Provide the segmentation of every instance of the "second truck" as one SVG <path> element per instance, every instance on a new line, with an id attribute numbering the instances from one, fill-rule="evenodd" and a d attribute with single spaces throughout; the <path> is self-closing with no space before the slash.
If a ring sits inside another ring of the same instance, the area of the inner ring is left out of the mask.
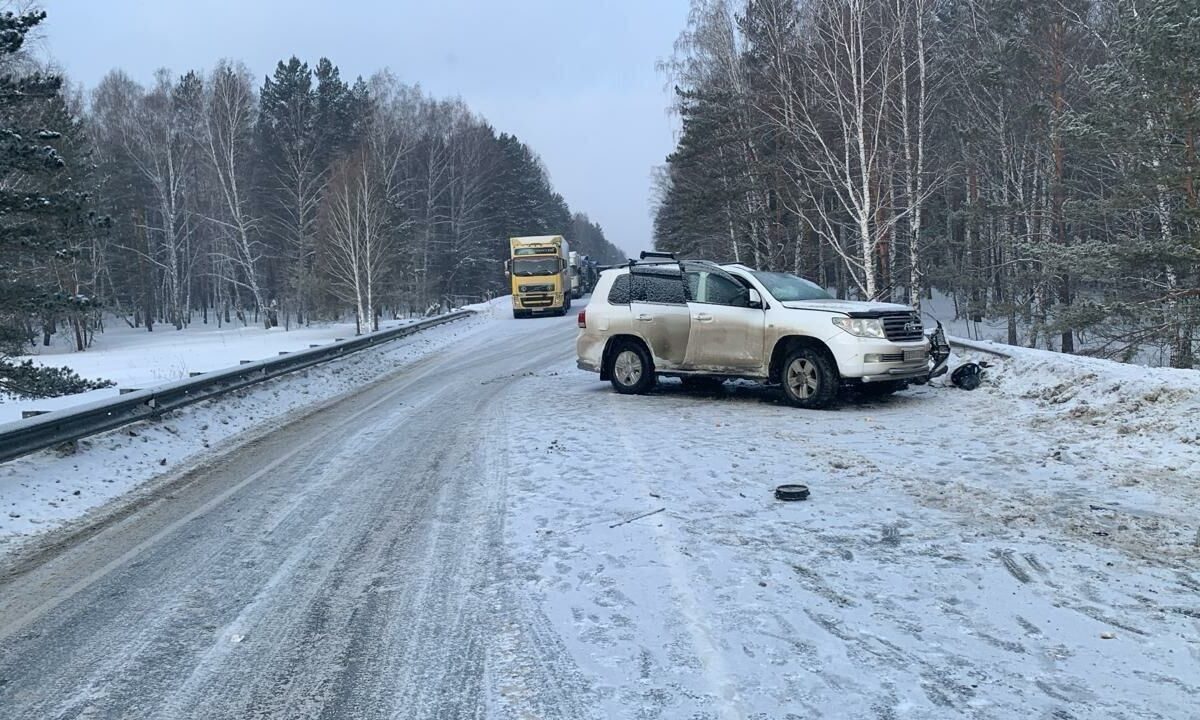
<path id="1" fill-rule="evenodd" d="M 510 238 L 510 258 L 507 264 L 507 271 L 510 277 L 513 302 L 513 314 L 515 318 L 531 317 L 539 312 L 564 316 L 571 306 L 572 294 L 571 274 L 568 260 L 570 253 L 567 241 L 560 235 L 546 236 L 516 237 Z"/>

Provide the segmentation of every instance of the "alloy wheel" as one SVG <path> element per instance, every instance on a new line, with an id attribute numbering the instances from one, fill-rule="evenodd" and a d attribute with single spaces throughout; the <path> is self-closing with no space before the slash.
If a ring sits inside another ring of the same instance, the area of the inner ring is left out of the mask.
<path id="1" fill-rule="evenodd" d="M 816 393 L 819 385 L 818 372 L 816 366 L 806 358 L 798 358 L 789 365 L 786 375 L 786 381 L 790 390 L 797 398 L 808 399 Z"/>
<path id="2" fill-rule="evenodd" d="M 621 384 L 630 387 L 636 384 L 641 379 L 643 371 L 641 359 L 636 352 L 629 350 L 624 350 L 618 354 L 614 366 L 614 373 Z"/>

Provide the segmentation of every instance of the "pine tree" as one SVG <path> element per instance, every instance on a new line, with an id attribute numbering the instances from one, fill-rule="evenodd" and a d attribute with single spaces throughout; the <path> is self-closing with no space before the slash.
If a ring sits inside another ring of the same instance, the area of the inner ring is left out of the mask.
<path id="1" fill-rule="evenodd" d="M 303 322 L 312 303 L 314 246 L 318 208 L 327 172 L 320 164 L 321 156 L 317 110 L 317 94 L 309 66 L 293 56 L 290 60 L 278 64 L 273 76 L 267 78 L 260 93 L 257 139 L 260 159 L 258 199 L 267 222 L 272 272 L 278 284 L 285 326 L 294 312 L 298 322 Z"/>
<path id="2" fill-rule="evenodd" d="M 70 116 L 60 95 L 62 79 L 52 75 L 11 73 L 12 62 L 22 50 L 26 34 L 46 18 L 43 11 L 18 15 L 9 12 L 0 15 L 0 109 L 0 209 L 0 390 L 41 396 L 77 391 L 79 378 L 8 360 L 32 339 L 34 324 L 41 326 L 46 344 L 63 316 L 81 311 L 91 302 L 87 295 L 56 281 L 55 266 L 68 263 L 77 249 L 73 241 L 94 228 L 89 196 L 82 188 L 81 178 L 87 167 L 81 153 L 75 152 L 79 166 L 73 171 L 62 153 L 81 141 L 82 131 Z"/>
<path id="3" fill-rule="evenodd" d="M 1131 357 L 1144 345 L 1163 344 L 1170 349 L 1170 363 L 1177 368 L 1195 366 L 1197 331 L 1200 326 L 1200 166 L 1197 162 L 1197 144 L 1200 140 L 1200 36 L 1195 23 L 1200 14 L 1200 0 L 1147 0 L 1121 5 L 1110 21 L 1110 42 L 1113 52 L 1091 77 L 1099 98 L 1094 106 L 1073 113 L 1074 131 L 1113 170 L 1105 176 L 1107 192 L 1094 199 L 1099 222 L 1116 231 L 1115 241 L 1093 247 L 1086 265 L 1100 278 L 1135 278 L 1135 282 L 1110 282 L 1111 291 L 1085 309 L 1093 330 L 1124 357 Z"/>

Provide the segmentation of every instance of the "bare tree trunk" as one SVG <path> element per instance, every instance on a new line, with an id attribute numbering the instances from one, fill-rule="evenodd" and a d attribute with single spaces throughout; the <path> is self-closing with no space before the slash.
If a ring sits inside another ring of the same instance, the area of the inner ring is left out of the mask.
<path id="1" fill-rule="evenodd" d="M 244 195 L 239 179 L 246 171 L 249 147 L 253 106 L 253 95 L 245 68 L 235 68 L 222 64 L 214 72 L 210 85 L 207 111 L 205 115 L 204 139 L 209 161 L 214 172 L 223 206 L 224 218 L 214 219 L 226 235 L 233 249 L 230 259 L 241 272 L 227 279 L 247 289 L 266 328 L 270 327 L 270 314 L 266 312 L 267 304 L 259 282 L 259 255 L 254 235 L 257 222 L 248 212 L 248 199 Z"/>

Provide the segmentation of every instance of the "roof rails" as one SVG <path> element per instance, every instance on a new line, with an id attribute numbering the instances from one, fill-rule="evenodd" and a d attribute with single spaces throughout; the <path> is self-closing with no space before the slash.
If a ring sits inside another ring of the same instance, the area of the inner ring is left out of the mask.
<path id="1" fill-rule="evenodd" d="M 631 258 L 619 264 L 603 265 L 599 266 L 601 270 L 621 268 L 631 268 L 637 266 L 647 266 L 667 264 L 677 264 L 680 262 L 673 253 L 663 252 L 641 251 L 639 260 Z"/>

